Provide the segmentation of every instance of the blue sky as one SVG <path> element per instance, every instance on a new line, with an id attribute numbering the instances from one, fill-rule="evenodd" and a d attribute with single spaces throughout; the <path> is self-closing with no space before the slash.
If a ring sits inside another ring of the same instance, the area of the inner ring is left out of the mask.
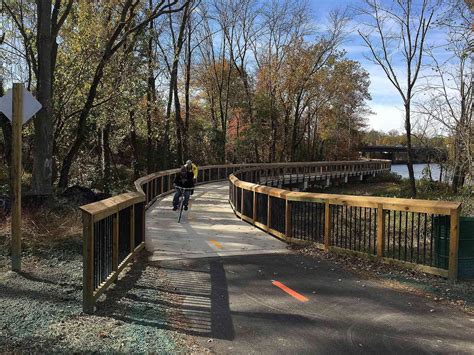
<path id="1" fill-rule="evenodd" d="M 341 47 L 347 51 L 347 57 L 351 59 L 359 61 L 365 69 L 369 72 L 371 81 L 370 90 L 372 100 L 369 105 L 374 114 L 367 118 L 369 127 L 377 130 L 381 130 L 386 132 L 393 129 L 404 132 L 403 114 L 403 107 L 401 98 L 399 94 L 389 81 L 382 69 L 375 64 L 368 60 L 365 56 L 370 54 L 357 32 L 357 27 L 360 22 L 359 18 L 353 17 L 350 22 L 346 39 Z M 314 20 L 316 24 L 324 22 L 329 11 L 336 8 L 355 7 L 359 6 L 363 4 L 362 0 L 308 0 L 312 9 Z M 395 66 L 402 65 L 402 61 L 394 59 Z M 400 74 L 404 70 L 400 68 Z"/>

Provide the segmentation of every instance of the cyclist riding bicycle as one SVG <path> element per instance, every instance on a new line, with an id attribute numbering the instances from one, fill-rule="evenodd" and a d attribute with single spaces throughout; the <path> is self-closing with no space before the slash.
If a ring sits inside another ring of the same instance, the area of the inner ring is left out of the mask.
<path id="1" fill-rule="evenodd" d="M 186 190 L 194 188 L 194 176 L 192 172 L 189 172 L 185 165 L 180 169 L 180 172 L 176 174 L 173 182 L 176 189 L 173 200 L 173 211 L 176 211 L 178 208 L 180 195 L 183 194 L 184 198 L 183 204 L 184 206 L 184 210 L 188 210 L 188 203 L 190 196 L 190 190 Z"/>

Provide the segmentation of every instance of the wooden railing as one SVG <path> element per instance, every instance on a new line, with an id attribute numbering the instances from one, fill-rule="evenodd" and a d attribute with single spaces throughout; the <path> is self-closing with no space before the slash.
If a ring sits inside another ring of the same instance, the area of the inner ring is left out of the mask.
<path id="1" fill-rule="evenodd" d="M 293 164 L 277 166 L 245 169 L 229 176 L 229 200 L 236 215 L 269 233 L 286 241 L 299 243 L 313 242 L 324 250 L 348 251 L 361 255 L 380 259 L 386 262 L 394 262 L 455 280 L 457 275 L 458 231 L 460 203 L 455 202 L 344 195 L 297 192 L 262 185 L 283 185 L 277 180 L 294 181 L 288 175 L 300 174 L 299 181 L 309 180 L 316 166 L 304 164 L 298 167 Z M 339 171 L 351 171 L 352 167 L 339 163 L 324 165 L 318 176 L 333 176 Z M 358 162 L 358 172 L 384 170 L 383 162 Z"/>
<path id="2" fill-rule="evenodd" d="M 215 165 L 200 167 L 197 184 L 207 183 L 217 181 L 227 180 L 228 176 L 234 172 L 258 167 L 263 168 L 262 178 L 266 178 L 265 184 L 278 183 L 281 179 L 281 172 L 289 172 L 290 178 L 301 177 L 304 173 L 306 177 L 316 179 L 335 177 L 372 175 L 384 171 L 390 171 L 391 162 L 387 160 L 363 160 L 361 161 L 329 162 L 305 162 L 283 163 L 241 164 Z M 135 181 L 135 186 L 138 192 L 143 192 L 146 197 L 146 206 L 151 205 L 155 200 L 163 195 L 173 191 L 173 177 L 180 169 L 173 169 L 150 174 Z"/>
<path id="3" fill-rule="evenodd" d="M 84 312 L 89 313 L 93 312 L 98 298 L 116 279 L 125 266 L 145 247 L 145 211 L 156 199 L 173 191 L 173 178 L 180 169 L 172 169 L 148 175 L 135 181 L 136 192 L 125 193 L 108 199 L 81 207 L 83 214 L 83 306 Z M 247 164 L 217 165 L 200 167 L 197 184 L 225 180 L 233 173 L 239 171 L 254 171 L 257 167 L 266 169 L 266 179 L 264 183 L 271 184 L 278 181 L 281 177 L 281 172 L 289 173 L 289 180 L 294 179 L 294 174 L 300 177 L 304 174 L 307 178 L 318 179 L 324 177 L 338 177 L 345 176 L 371 174 L 390 169 L 390 162 L 375 161 L 335 162 L 272 164 Z"/>
<path id="4" fill-rule="evenodd" d="M 130 192 L 81 207 L 83 214 L 83 309 L 85 313 L 92 313 L 96 301 L 105 290 L 115 281 L 122 270 L 144 246 L 145 228 L 145 198 L 141 192 Z"/>
<path id="5" fill-rule="evenodd" d="M 174 191 L 173 183 L 174 175 L 180 171 L 180 169 L 172 169 L 151 174 L 141 178 L 135 181 L 135 186 L 137 190 L 145 195 L 146 207 L 147 209 L 158 198 L 171 192 Z M 197 182 L 198 186 L 200 184 L 224 180 L 226 180 L 231 173 L 243 169 L 257 166 L 257 164 L 233 164 L 229 165 L 213 165 L 200 167 Z"/>
<path id="6" fill-rule="evenodd" d="M 139 179 L 134 183 L 137 191 L 123 194 L 101 201 L 86 205 L 81 207 L 83 218 L 83 309 L 85 313 L 94 313 L 96 301 L 117 278 L 119 274 L 125 267 L 145 247 L 145 211 L 157 198 L 173 191 L 173 177 L 180 169 L 173 169 L 149 175 Z M 201 168 L 198 177 L 198 184 L 227 179 L 229 174 L 240 169 L 252 166 L 251 164 L 236 164 L 238 165 L 206 166 Z"/>

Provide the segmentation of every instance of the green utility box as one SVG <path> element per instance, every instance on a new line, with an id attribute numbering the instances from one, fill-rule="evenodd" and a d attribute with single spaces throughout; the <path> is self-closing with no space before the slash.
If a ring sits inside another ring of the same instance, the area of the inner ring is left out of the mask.
<path id="1" fill-rule="evenodd" d="M 460 217 L 459 234 L 458 268 L 458 278 L 463 279 L 474 279 L 474 217 Z M 433 227 L 435 247 L 435 256 L 436 266 L 444 269 L 448 269 L 449 263 L 449 235 L 450 231 L 449 216 L 441 216 L 435 218 L 433 222 Z"/>

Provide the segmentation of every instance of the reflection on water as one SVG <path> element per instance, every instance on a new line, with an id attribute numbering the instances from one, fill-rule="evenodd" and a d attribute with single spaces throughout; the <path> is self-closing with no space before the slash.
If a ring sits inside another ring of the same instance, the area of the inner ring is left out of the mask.
<path id="1" fill-rule="evenodd" d="M 409 178 L 408 169 L 406 164 L 392 164 L 391 171 L 396 173 L 400 175 L 404 178 Z M 423 176 L 423 169 L 429 165 L 427 164 L 413 164 L 415 179 L 421 179 Z M 440 168 L 439 164 L 429 164 L 431 168 L 432 177 L 434 181 L 439 181 L 440 177 Z"/>

